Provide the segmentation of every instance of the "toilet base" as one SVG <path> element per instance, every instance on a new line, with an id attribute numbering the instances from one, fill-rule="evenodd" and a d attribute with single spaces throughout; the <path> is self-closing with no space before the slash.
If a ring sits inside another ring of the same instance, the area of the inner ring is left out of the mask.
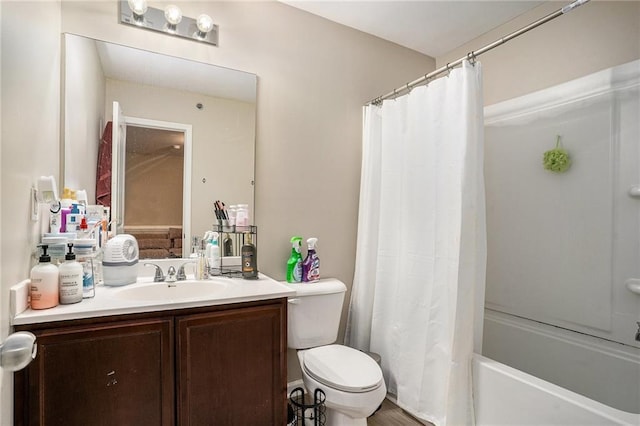
<path id="1" fill-rule="evenodd" d="M 365 418 L 353 419 L 355 418 L 350 417 L 343 413 L 330 408 L 326 406 L 326 426 L 367 426 L 367 419 Z"/>

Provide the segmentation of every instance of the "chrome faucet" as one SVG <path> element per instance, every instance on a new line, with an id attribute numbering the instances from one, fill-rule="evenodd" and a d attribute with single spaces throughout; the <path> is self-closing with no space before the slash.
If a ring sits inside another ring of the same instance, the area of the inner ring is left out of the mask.
<path id="1" fill-rule="evenodd" d="M 184 263 L 179 267 L 177 275 L 177 279 L 178 281 L 182 281 L 187 279 L 185 271 L 185 266 L 189 264 L 194 264 L 197 262 L 193 261 L 188 261 Z"/>
<path id="2" fill-rule="evenodd" d="M 165 279 L 165 282 L 171 283 L 176 282 L 178 278 L 177 279 L 176 269 L 172 266 L 171 265 L 168 269 L 167 275 Z"/>
<path id="3" fill-rule="evenodd" d="M 640 342 L 640 322 L 637 322 L 638 328 L 635 335 L 635 340 Z"/>
<path id="4" fill-rule="evenodd" d="M 154 267 L 156 268 L 154 278 L 154 282 L 163 282 L 165 281 L 165 277 L 161 268 L 161 267 L 156 264 L 150 263 L 144 263 L 144 266 Z"/>

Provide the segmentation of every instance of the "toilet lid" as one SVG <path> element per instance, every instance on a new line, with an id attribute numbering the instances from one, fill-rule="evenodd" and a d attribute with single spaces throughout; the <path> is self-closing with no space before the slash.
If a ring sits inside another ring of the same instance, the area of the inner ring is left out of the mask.
<path id="1" fill-rule="evenodd" d="M 365 353 L 352 348 L 340 345 L 328 345 L 307 350 L 304 357 L 304 369 L 310 376 L 319 382 L 336 389 L 348 392 L 365 392 L 378 388 L 383 382 L 382 371 L 377 363 Z"/>

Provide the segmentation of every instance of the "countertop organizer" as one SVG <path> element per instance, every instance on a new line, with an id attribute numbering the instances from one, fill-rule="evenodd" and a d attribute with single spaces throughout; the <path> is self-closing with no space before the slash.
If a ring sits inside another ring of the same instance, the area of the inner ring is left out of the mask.
<path id="1" fill-rule="evenodd" d="M 241 249 L 244 244 L 249 241 L 256 247 L 256 253 L 258 252 L 257 227 L 253 225 L 245 226 L 236 226 L 217 224 L 213 224 L 212 231 L 218 233 L 218 243 L 221 255 L 219 268 L 210 268 L 210 276 L 219 276 L 242 277 Z M 228 235 L 232 242 L 231 255 L 226 255 L 225 251 L 224 242 Z"/>

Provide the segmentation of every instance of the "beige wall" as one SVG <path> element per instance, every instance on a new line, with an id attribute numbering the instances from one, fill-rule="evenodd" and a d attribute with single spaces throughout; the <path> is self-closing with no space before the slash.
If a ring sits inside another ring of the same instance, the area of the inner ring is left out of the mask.
<path id="1" fill-rule="evenodd" d="M 119 101 L 125 116 L 192 125 L 191 206 L 191 236 L 202 237 L 215 221 L 212 204 L 214 200 L 223 200 L 227 205 L 240 204 L 249 204 L 252 214 L 254 210 L 253 195 L 256 107 L 253 103 L 215 97 L 185 91 L 138 84 L 116 80 L 107 79 L 106 108 L 106 120 L 111 120 L 112 101 Z M 198 103 L 203 103 L 204 107 L 201 111 L 194 106 Z"/>
<path id="2" fill-rule="evenodd" d="M 258 95 L 256 137 L 256 223 L 259 227 L 259 269 L 277 279 L 284 279 L 290 235 L 318 236 L 323 275 L 341 278 L 350 288 L 353 274 L 360 168 L 361 134 L 361 107 L 366 101 L 433 69 L 435 61 L 423 55 L 275 2 L 179 2 L 184 14 L 192 17 L 204 12 L 214 16 L 221 32 L 218 48 L 117 24 L 117 2 L 40 2 L 31 8 L 27 2 L 2 2 L 2 199 L 2 292 L 0 314 L 3 337 L 8 331 L 7 288 L 29 275 L 31 248 L 40 235 L 27 216 L 29 189 L 38 175 L 59 173 L 60 74 L 59 70 L 60 32 L 69 32 L 251 72 L 258 75 Z M 12 424 L 10 375 L 3 376 L 1 425 Z M 298 376 L 296 356 L 290 356 L 292 379 Z M 26 38 L 24 22 L 41 24 L 29 30 Z M 151 0 L 151 6 L 163 6 Z"/>
<path id="3" fill-rule="evenodd" d="M 127 153 L 126 157 L 125 204 L 125 226 L 182 226 L 183 174 L 183 155 L 151 154 L 143 154 Z"/>
<path id="4" fill-rule="evenodd" d="M 565 15 L 559 17 L 479 57 L 483 69 L 485 105 L 489 105 L 545 88 L 640 58 L 640 1 L 598 1 L 594 0 Z M 476 50 L 557 10 L 568 2 L 547 2 L 525 14 L 436 59 L 438 68 L 463 56 L 472 50 Z"/>
<path id="5" fill-rule="evenodd" d="M 59 175 L 60 92 L 60 7 L 56 2 L 1 2 L 0 7 L 2 20 L 0 24 L 1 62 L 1 137 L 0 232 L 1 267 L 0 276 L 0 339 L 4 340 L 9 330 L 9 287 L 27 277 L 31 266 L 31 249 L 39 241 L 40 229 L 29 217 L 30 189 L 41 175 Z M 0 425 L 12 425 L 12 374 L 0 371 Z M 25 34 L 25 22 L 32 26 Z"/>
<path id="6" fill-rule="evenodd" d="M 89 204 L 95 204 L 96 168 L 99 144 L 105 119 L 104 109 L 106 80 L 104 76 L 95 43 L 90 40 L 77 37 L 69 37 L 66 41 L 62 41 L 61 50 L 68 49 L 74 52 L 73 56 L 62 54 L 65 60 L 61 92 L 65 96 L 64 104 L 61 108 L 64 124 L 63 128 L 64 140 L 70 142 L 63 145 L 65 152 L 60 161 L 63 166 L 63 179 L 57 184 L 76 190 L 82 189 L 86 190 Z"/>
<path id="7" fill-rule="evenodd" d="M 276 279 L 283 279 L 291 235 L 318 236 L 323 275 L 341 278 L 350 288 L 353 274 L 360 168 L 361 106 L 370 99 L 434 69 L 434 61 L 422 55 L 274 2 L 180 2 L 184 15 L 195 16 L 204 12 L 214 16 L 221 29 L 220 47 L 215 48 L 117 24 L 115 2 L 64 2 L 61 15 L 58 2 L 18 3 L 2 1 L 2 145 L 0 158 L 2 162 L 0 248 L 2 256 L 0 311 L 0 338 L 8 332 L 8 287 L 27 276 L 30 265 L 30 250 L 40 233 L 28 218 L 28 189 L 39 175 L 59 173 L 59 58 L 61 30 L 251 72 L 258 74 L 258 89 L 256 165 L 256 212 L 260 246 L 259 268 Z M 485 102 L 490 104 L 638 58 L 638 2 L 593 2 L 481 57 L 485 79 Z M 551 2 L 437 60 L 440 65 L 558 8 L 559 3 Z M 2 375 L 0 425 L 11 424 L 11 375 Z M 296 360 L 290 355 L 291 378 L 297 378 Z M 30 27 L 29 37 L 24 37 L 24 22 L 40 24 Z"/>

